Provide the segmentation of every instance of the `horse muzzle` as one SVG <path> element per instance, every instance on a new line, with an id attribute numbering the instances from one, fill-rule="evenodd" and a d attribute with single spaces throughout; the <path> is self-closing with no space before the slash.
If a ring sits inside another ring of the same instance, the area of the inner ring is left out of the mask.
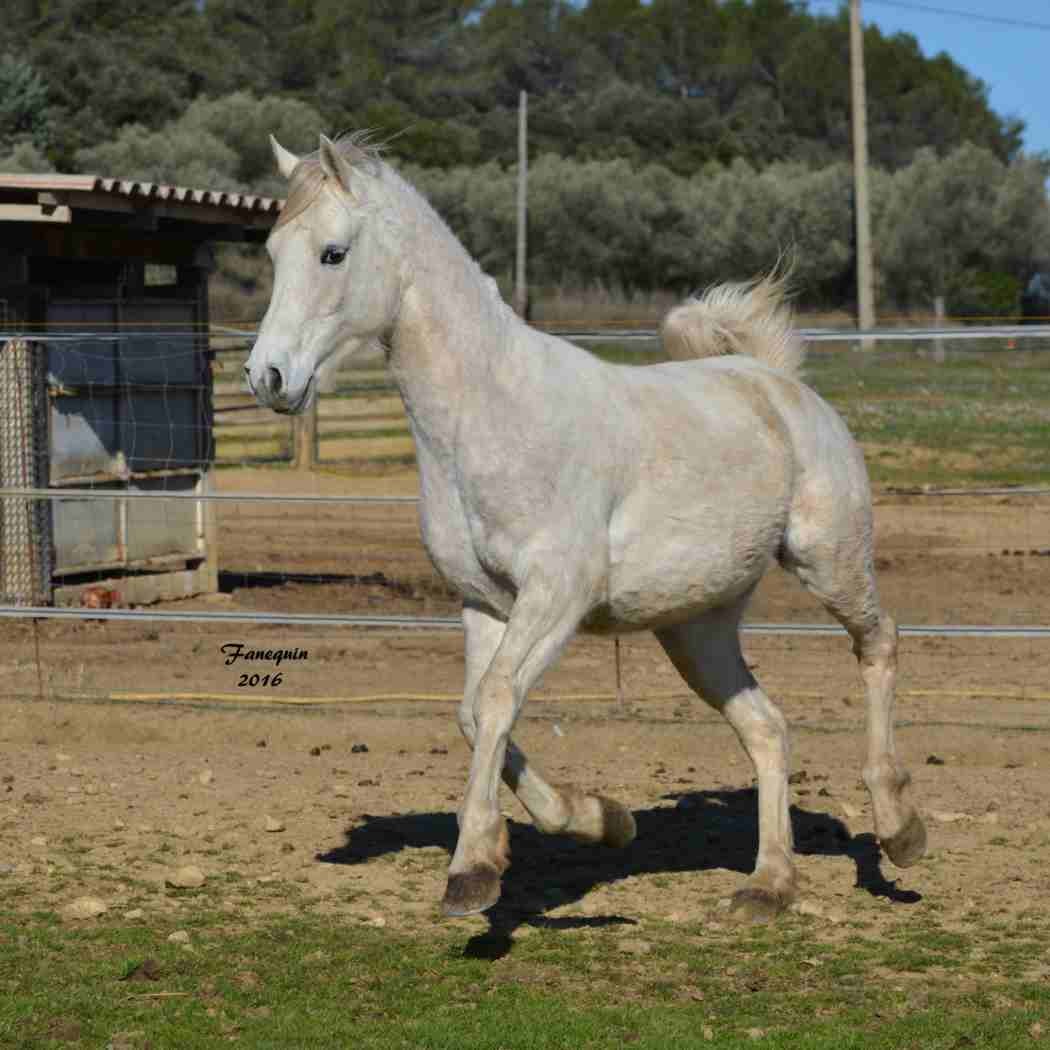
<path id="1" fill-rule="evenodd" d="M 245 367 L 245 376 L 249 390 L 260 404 L 282 414 L 299 414 L 312 404 L 316 394 L 315 376 L 311 374 L 304 383 L 295 388 L 289 384 L 286 371 L 276 366 L 270 365 L 254 370 L 248 363 Z"/>

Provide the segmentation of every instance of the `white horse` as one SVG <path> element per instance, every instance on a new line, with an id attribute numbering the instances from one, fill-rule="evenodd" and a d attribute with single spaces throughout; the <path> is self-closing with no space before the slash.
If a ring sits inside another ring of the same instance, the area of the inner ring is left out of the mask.
<path id="1" fill-rule="evenodd" d="M 796 575 L 850 633 L 867 693 L 869 752 L 863 771 L 883 849 L 898 866 L 912 865 L 925 852 L 925 828 L 907 792 L 909 777 L 895 755 L 892 721 L 897 645 L 896 624 L 880 608 L 873 571 L 870 493 L 863 458 L 838 414 L 795 376 L 802 355 L 777 280 L 721 286 L 670 311 L 661 335 L 674 362 L 644 367 L 610 366 L 565 341 L 529 328 L 492 292 L 492 284 L 429 205 L 358 137 L 332 142 L 322 135 L 318 152 L 299 159 L 272 140 L 278 168 L 290 181 L 288 200 L 267 244 L 275 269 L 273 296 L 245 371 L 258 401 L 280 412 L 299 412 L 316 396 L 318 369 L 381 341 L 408 413 L 419 460 L 423 543 L 438 570 L 464 597 L 466 684 L 458 722 L 474 751 L 442 908 L 447 915 L 475 914 L 495 904 L 509 859 L 508 837 L 498 800 L 500 773 L 541 830 L 622 847 L 636 835 L 633 816 L 620 802 L 551 785 L 509 737 L 529 690 L 578 629 L 609 634 L 651 628 L 688 685 L 731 723 L 757 770 L 760 844 L 755 871 L 733 898 L 733 910 L 745 918 L 766 919 L 790 904 L 796 890 L 788 785 L 789 753 L 786 722 L 752 676 L 741 654 L 738 624 L 762 573 L 775 561 Z"/>

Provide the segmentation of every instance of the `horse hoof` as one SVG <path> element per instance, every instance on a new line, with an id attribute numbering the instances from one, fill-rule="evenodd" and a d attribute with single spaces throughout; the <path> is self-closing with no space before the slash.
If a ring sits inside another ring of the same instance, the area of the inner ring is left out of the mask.
<path id="1" fill-rule="evenodd" d="M 630 810 L 619 802 L 602 796 L 598 796 L 598 801 L 601 807 L 603 827 L 602 843 L 607 846 L 618 848 L 626 847 L 635 839 L 637 831 L 635 820 Z"/>
<path id="2" fill-rule="evenodd" d="M 444 915 L 448 917 L 462 917 L 480 913 L 493 906 L 500 898 L 500 875 L 494 867 L 479 867 L 464 873 L 450 874 L 441 907 Z"/>
<path id="3" fill-rule="evenodd" d="M 917 862 L 925 854 L 927 839 L 925 825 L 917 813 L 913 812 L 901 830 L 891 837 L 880 840 L 882 848 L 895 866 L 905 868 Z"/>
<path id="4" fill-rule="evenodd" d="M 785 909 L 788 903 L 781 895 L 769 890 L 757 887 L 745 887 L 735 892 L 732 898 L 730 908 L 730 916 L 740 923 L 764 923 L 772 921 Z"/>

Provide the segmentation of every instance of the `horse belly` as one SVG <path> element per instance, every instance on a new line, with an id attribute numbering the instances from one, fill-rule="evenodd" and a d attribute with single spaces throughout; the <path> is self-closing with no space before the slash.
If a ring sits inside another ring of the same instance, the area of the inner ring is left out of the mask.
<path id="1" fill-rule="evenodd" d="M 617 552 L 611 566 L 607 601 L 589 630 L 623 630 L 650 629 L 688 621 L 712 609 L 728 604 L 750 591 L 769 567 L 779 543 L 780 529 L 771 522 L 769 527 L 748 535 L 697 533 L 671 537 L 654 535 L 627 545 Z"/>

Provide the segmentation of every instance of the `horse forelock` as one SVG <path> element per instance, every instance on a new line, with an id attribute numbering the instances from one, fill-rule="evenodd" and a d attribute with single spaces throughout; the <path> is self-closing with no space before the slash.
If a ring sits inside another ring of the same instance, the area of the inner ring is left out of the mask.
<path id="1" fill-rule="evenodd" d="M 283 226 L 307 209 L 318 196 L 327 179 L 321 163 L 319 150 L 302 157 L 292 173 L 287 196 L 274 228 Z M 370 130 L 341 135 L 334 143 L 335 147 L 353 167 L 371 176 L 379 175 L 382 163 L 382 145 L 374 142 Z"/>

